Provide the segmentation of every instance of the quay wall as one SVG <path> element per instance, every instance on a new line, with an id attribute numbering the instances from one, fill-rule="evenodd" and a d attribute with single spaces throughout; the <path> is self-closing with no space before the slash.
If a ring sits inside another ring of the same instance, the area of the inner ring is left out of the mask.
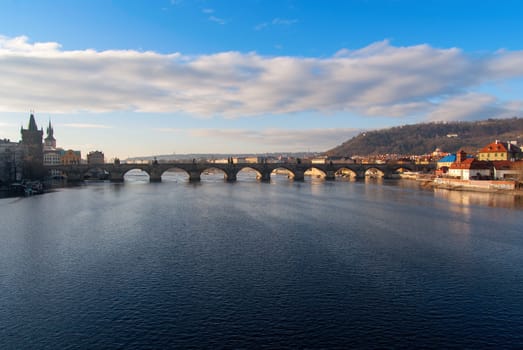
<path id="1" fill-rule="evenodd" d="M 503 181 L 481 180 L 463 180 L 457 179 L 436 178 L 434 181 L 434 186 L 438 188 L 442 188 L 458 190 L 466 190 L 489 191 L 512 191 L 516 190 L 516 181 Z"/>

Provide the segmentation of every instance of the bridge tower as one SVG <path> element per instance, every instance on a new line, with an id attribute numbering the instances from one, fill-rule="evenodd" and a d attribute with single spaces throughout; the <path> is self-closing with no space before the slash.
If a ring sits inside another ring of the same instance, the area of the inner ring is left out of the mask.
<path id="1" fill-rule="evenodd" d="M 21 128 L 22 141 L 21 141 L 24 154 L 22 171 L 23 173 L 23 177 L 29 179 L 42 179 L 45 175 L 45 170 L 43 166 L 43 130 L 38 130 L 33 113 L 31 113 L 27 129 Z"/>

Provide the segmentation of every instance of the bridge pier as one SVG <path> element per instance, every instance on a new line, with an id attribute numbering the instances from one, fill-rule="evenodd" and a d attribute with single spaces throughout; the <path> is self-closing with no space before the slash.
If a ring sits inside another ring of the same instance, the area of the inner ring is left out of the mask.
<path id="1" fill-rule="evenodd" d="M 161 176 L 160 174 L 160 176 L 154 175 L 156 176 L 150 175 L 150 177 L 149 181 L 152 182 L 160 182 L 162 181 Z"/>
<path id="2" fill-rule="evenodd" d="M 162 181 L 161 174 L 162 176 L 162 172 L 158 169 L 150 169 L 149 172 L 149 181 L 152 182 L 160 182 Z"/>
<path id="3" fill-rule="evenodd" d="M 304 181 L 304 171 L 298 169 L 294 171 L 294 176 L 293 180 L 296 181 Z"/>
<path id="4" fill-rule="evenodd" d="M 154 162 L 150 164 L 123 164 L 117 163 L 92 166 L 88 164 L 62 165 L 45 166 L 47 170 L 63 173 L 69 182 L 84 181 L 84 174 L 94 167 L 101 168 L 110 174 L 109 179 L 113 182 L 120 182 L 124 181 L 124 174 L 133 169 L 140 169 L 147 172 L 150 177 L 150 182 L 157 182 L 161 181 L 161 174 L 166 171 L 172 168 L 177 168 L 186 171 L 189 175 L 189 182 L 197 182 L 201 180 L 201 172 L 208 168 L 216 168 L 225 172 L 227 177 L 227 181 L 236 181 L 237 171 L 247 167 L 258 171 L 259 180 L 266 182 L 270 181 L 272 171 L 279 168 L 284 168 L 290 171 L 295 181 L 304 181 L 304 172 L 311 167 L 316 168 L 324 172 L 326 181 L 335 179 L 335 173 L 341 169 L 345 169 L 356 174 L 356 179 L 365 179 L 365 172 L 369 169 L 376 169 L 383 173 L 385 178 L 394 177 L 395 172 L 399 167 L 413 171 L 421 169 L 427 171 L 436 168 L 434 164 L 427 165 L 405 164 L 363 164 L 357 163 L 335 164 L 331 163 L 327 164 L 315 164 L 289 163 L 283 164 L 262 162 L 258 163 L 226 164 L 207 163 L 205 162 L 198 163 L 194 162 L 183 162 L 161 163 Z"/>
<path id="5" fill-rule="evenodd" d="M 112 171 L 110 174 L 110 182 L 124 182 L 124 174 L 120 172 Z"/>
<path id="6" fill-rule="evenodd" d="M 200 182 L 201 180 L 201 172 L 197 170 L 190 170 L 188 171 L 189 175 L 189 182 Z"/>
<path id="7" fill-rule="evenodd" d="M 237 181 L 237 175 L 236 173 L 231 171 L 226 174 L 226 181 L 229 182 L 233 182 Z"/>
<path id="8" fill-rule="evenodd" d="M 326 174 L 325 179 L 325 180 L 330 181 L 334 181 L 335 179 L 335 171 L 331 170 L 328 170 L 324 173 Z"/>
<path id="9" fill-rule="evenodd" d="M 264 182 L 270 182 L 271 178 L 271 173 L 273 172 L 269 169 L 264 169 L 261 173 L 260 180 Z"/>

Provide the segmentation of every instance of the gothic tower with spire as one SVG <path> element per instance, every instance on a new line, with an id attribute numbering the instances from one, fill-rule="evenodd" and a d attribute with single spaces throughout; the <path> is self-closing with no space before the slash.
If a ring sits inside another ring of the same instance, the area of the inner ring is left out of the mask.
<path id="1" fill-rule="evenodd" d="M 51 124 L 51 122 L 49 119 L 49 124 L 47 128 L 47 136 L 44 141 L 44 149 L 51 150 L 57 149 L 56 148 L 56 140 L 54 137 L 54 130 Z"/>
<path id="2" fill-rule="evenodd" d="M 31 113 L 28 127 L 27 129 L 21 128 L 21 133 L 22 139 L 21 143 L 24 151 L 23 164 L 23 177 L 27 179 L 41 179 L 44 177 L 43 158 L 43 144 L 42 140 L 43 136 L 43 130 L 38 130 L 33 113 Z"/>

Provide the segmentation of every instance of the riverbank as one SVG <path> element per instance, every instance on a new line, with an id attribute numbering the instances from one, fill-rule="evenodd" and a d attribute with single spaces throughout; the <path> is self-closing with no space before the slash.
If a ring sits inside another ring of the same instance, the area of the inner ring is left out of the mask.
<path id="1" fill-rule="evenodd" d="M 23 181 L 19 183 L 14 183 L 4 186 L 0 187 L 0 197 L 28 196 L 38 194 L 44 194 L 44 184 L 39 181 Z"/>
<path id="2" fill-rule="evenodd" d="M 486 180 L 467 180 L 443 178 L 436 178 L 432 180 L 432 186 L 436 188 L 461 191 L 463 190 L 468 191 L 491 192 L 497 192 L 519 194 L 523 194 L 523 192 L 518 187 L 518 181 Z"/>

